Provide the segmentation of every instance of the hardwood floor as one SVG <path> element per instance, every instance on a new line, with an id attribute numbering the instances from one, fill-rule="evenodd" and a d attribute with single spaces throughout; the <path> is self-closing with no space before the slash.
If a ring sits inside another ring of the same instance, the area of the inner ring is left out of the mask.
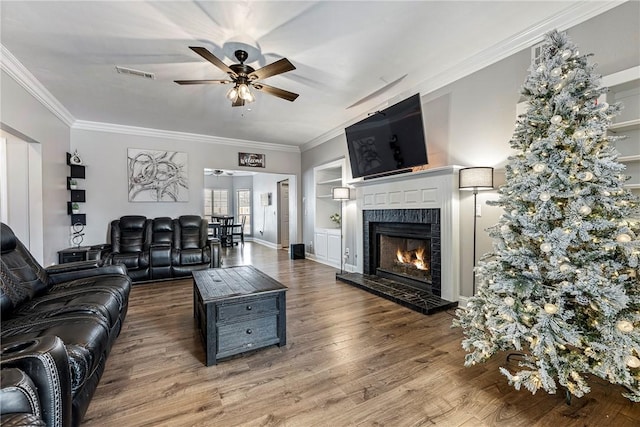
<path id="1" fill-rule="evenodd" d="M 287 286 L 287 345 L 282 348 L 275 346 L 224 361 L 215 366 L 204 367 L 204 350 L 194 326 L 192 303 L 192 280 L 188 279 L 134 286 L 124 327 L 110 354 L 105 372 L 86 414 L 83 426 L 291 426 L 295 427 L 326 426 L 634 426 L 640 425 L 640 406 L 621 396 L 622 389 L 597 379 L 590 379 L 593 392 L 566 405 L 563 393 L 552 395 L 514 390 L 497 369 L 506 362 L 504 356 L 470 369 L 463 366 L 464 352 L 460 346 L 462 335 L 460 329 L 451 329 L 452 311 L 427 316 L 335 280 L 335 269 L 307 260 L 290 260 L 286 252 L 248 243 L 243 248 L 223 249 L 225 266 L 252 264 Z"/>

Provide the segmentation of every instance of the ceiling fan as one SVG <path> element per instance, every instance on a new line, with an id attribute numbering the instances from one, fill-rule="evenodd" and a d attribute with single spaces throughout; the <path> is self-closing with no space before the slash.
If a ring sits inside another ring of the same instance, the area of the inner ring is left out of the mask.
<path id="1" fill-rule="evenodd" d="M 256 70 L 252 67 L 244 63 L 248 56 L 247 52 L 243 50 L 237 50 L 233 53 L 240 63 L 228 66 L 204 47 L 196 47 L 190 46 L 190 49 L 229 75 L 230 80 L 214 79 L 216 80 L 175 80 L 175 83 L 182 85 L 205 84 L 227 84 L 232 83 L 235 85 L 227 92 L 227 98 L 232 101 L 232 106 L 236 107 L 245 105 L 245 102 L 253 102 L 255 98 L 248 88 L 252 87 L 259 91 L 265 92 L 283 99 L 290 101 L 294 101 L 298 96 L 298 94 L 268 85 L 258 81 L 279 74 L 296 69 L 294 65 L 288 60 L 284 58 Z"/>

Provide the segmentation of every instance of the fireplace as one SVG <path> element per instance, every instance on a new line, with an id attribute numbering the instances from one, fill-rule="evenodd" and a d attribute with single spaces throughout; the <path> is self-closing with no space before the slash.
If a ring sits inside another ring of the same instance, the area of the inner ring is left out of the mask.
<path id="1" fill-rule="evenodd" d="M 363 210 L 364 274 L 387 278 L 439 296 L 441 295 L 440 252 L 440 209 L 386 209 L 382 210 Z"/>
<path id="2" fill-rule="evenodd" d="M 357 263 L 349 268 L 352 272 L 341 273 L 336 279 L 424 314 L 430 314 L 457 306 L 460 282 L 459 235 L 458 166 L 443 166 L 405 174 L 362 181 L 354 185 L 357 191 L 356 209 L 362 220 L 362 228 L 356 232 L 356 241 L 360 244 L 361 256 L 352 258 Z M 396 251 L 398 246 L 405 252 L 408 259 L 415 263 L 423 247 L 429 251 L 426 255 L 420 255 L 428 265 L 428 271 L 415 271 L 409 266 L 405 266 L 389 265 L 384 261 L 381 266 L 379 252 Z M 393 249 L 386 249 L 387 244 Z"/>
<path id="3" fill-rule="evenodd" d="M 376 274 L 383 277 L 400 280 L 409 284 L 430 290 L 431 280 L 430 257 L 430 239 L 417 237 L 397 236 L 384 233 L 378 235 L 379 240 L 377 243 L 377 263 Z"/>

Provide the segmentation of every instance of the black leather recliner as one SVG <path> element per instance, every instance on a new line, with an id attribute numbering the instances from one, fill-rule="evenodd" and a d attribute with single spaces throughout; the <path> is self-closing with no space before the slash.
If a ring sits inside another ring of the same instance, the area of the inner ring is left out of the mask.
<path id="1" fill-rule="evenodd" d="M 103 372 L 108 354 L 120 331 L 127 312 L 131 282 L 123 265 L 99 266 L 96 261 L 78 262 L 43 268 L 18 239 L 6 224 L 1 224 L 0 291 L 1 327 L 0 366 L 4 378 L 4 369 L 16 369 L 29 376 L 37 390 L 40 410 L 32 404 L 32 413 L 19 413 L 30 404 L 15 395 L 0 393 L 0 411 L 5 421 L 9 415 L 15 423 L 15 418 L 40 416 L 47 425 L 59 426 L 78 425 L 83 417 Z M 19 372 L 10 371 L 8 383 L 19 378 Z M 19 412 L 9 414 L 5 413 L 5 409 Z"/>
<path id="2" fill-rule="evenodd" d="M 164 217 L 149 219 L 143 216 L 131 215 L 110 222 L 111 247 L 105 244 L 101 256 L 105 265 L 125 264 L 133 282 L 143 282 L 189 276 L 192 271 L 220 266 L 220 258 L 219 243 L 218 239 L 210 240 L 208 234 L 208 222 L 197 215 L 185 215 L 175 219 Z"/>
<path id="3" fill-rule="evenodd" d="M 205 269 L 210 267 L 211 261 L 211 249 L 208 238 L 208 221 L 196 215 L 184 215 L 174 220 L 173 248 L 172 249 L 172 269 L 174 277 L 186 276 L 190 275 L 192 271 Z"/>
<path id="4" fill-rule="evenodd" d="M 104 262 L 109 265 L 124 264 L 127 268 L 128 273 L 133 281 L 146 280 L 150 279 L 150 247 L 151 241 L 152 221 L 143 216 L 135 215 L 130 215 L 111 222 L 110 229 L 111 246 L 109 251 L 105 254 Z"/>
<path id="5" fill-rule="evenodd" d="M 174 230 L 174 222 L 172 218 L 166 217 L 159 217 L 152 220 L 151 230 L 150 261 L 151 267 L 149 279 L 153 280 L 171 278 L 173 273 L 172 268 L 171 254 Z"/>

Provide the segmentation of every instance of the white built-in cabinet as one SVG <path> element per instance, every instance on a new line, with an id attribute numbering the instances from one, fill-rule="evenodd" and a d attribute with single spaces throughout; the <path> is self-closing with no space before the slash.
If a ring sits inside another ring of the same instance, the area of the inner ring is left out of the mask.
<path id="1" fill-rule="evenodd" d="M 609 127 L 609 131 L 612 135 L 625 137 L 616 141 L 616 147 L 620 154 L 619 161 L 626 165 L 625 174 L 630 177 L 625 186 L 640 195 L 640 65 L 601 78 L 602 82 L 609 90 L 607 94 L 603 96 L 603 100 L 610 104 L 621 102 L 623 106 L 621 114 L 616 117 L 614 123 Z"/>
<path id="2" fill-rule="evenodd" d="M 314 168 L 315 210 L 314 238 L 315 258 L 318 261 L 335 267 L 340 268 L 341 241 L 341 228 L 343 224 L 338 225 L 329 218 L 336 213 L 343 217 L 343 212 L 341 212 L 341 202 L 332 199 L 332 188 L 344 186 L 345 159 L 340 159 Z"/>

